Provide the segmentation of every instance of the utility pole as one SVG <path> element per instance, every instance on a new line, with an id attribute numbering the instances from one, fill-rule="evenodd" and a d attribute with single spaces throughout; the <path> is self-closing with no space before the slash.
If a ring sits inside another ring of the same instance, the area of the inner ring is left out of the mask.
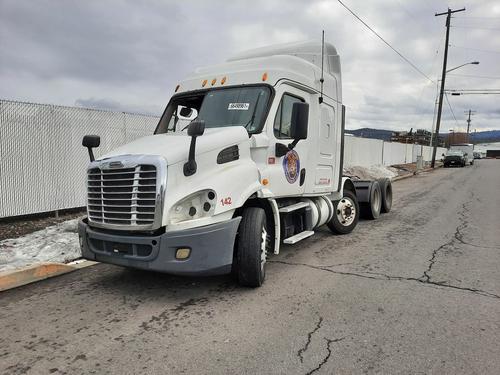
<path id="1" fill-rule="evenodd" d="M 469 142 L 470 125 L 471 121 L 471 114 L 472 114 L 476 111 L 473 111 L 469 109 L 468 111 L 468 115 L 467 124 L 468 122 L 467 129 L 467 142 Z M 466 111 L 465 113 L 467 113 Z"/>
<path id="2" fill-rule="evenodd" d="M 448 8 L 447 12 L 440 13 L 436 13 L 435 16 L 447 15 L 446 22 L 446 31 L 445 46 L 443 66 L 439 99 L 437 118 L 436 123 L 435 136 L 433 140 L 434 144 L 432 156 L 431 168 L 435 168 L 435 161 L 437 149 L 441 117 L 445 84 L 447 61 L 448 54 L 449 36 L 450 26 L 451 14 L 458 12 L 465 11 L 465 8 L 456 10 L 452 10 Z"/>

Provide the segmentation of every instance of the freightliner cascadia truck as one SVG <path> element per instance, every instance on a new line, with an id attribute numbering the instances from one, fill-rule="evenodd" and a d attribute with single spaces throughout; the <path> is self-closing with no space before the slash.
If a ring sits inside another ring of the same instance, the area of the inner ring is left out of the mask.
<path id="1" fill-rule="evenodd" d="M 265 47 L 239 54 L 222 64 L 198 69 L 186 79 L 178 84 L 153 134 L 136 140 L 94 160 L 93 148 L 100 146 L 100 138 L 95 135 L 85 136 L 82 143 L 88 150 L 91 160 L 87 172 L 87 217 L 79 222 L 80 243 L 84 259 L 179 275 L 203 275 L 232 274 L 241 285 L 259 287 L 264 282 L 267 256 L 279 254 L 282 244 L 293 245 L 313 235 L 316 229 L 326 224 L 333 233 L 347 234 L 356 227 L 360 213 L 372 218 L 390 210 L 392 199 L 390 180 L 358 181 L 343 176 L 343 159 L 345 108 L 342 104 L 340 57 L 332 44 L 314 41 Z"/>

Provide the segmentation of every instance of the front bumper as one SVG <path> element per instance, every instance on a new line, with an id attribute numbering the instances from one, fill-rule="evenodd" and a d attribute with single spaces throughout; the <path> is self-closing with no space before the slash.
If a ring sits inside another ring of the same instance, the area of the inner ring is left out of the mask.
<path id="1" fill-rule="evenodd" d="M 206 226 L 178 231 L 167 232 L 163 234 L 150 236 L 133 234 L 123 234 L 90 227 L 85 219 L 79 221 L 78 229 L 82 254 L 85 259 L 129 267 L 156 271 L 180 275 L 217 275 L 229 273 L 231 269 L 235 237 L 241 217 L 239 217 L 226 221 Z M 184 260 L 179 260 L 175 258 L 177 248 L 191 248 L 190 256 Z"/>

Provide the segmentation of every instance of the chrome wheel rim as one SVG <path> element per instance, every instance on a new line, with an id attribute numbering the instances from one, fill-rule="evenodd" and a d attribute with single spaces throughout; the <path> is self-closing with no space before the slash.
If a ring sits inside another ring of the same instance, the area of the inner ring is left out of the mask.
<path id="1" fill-rule="evenodd" d="M 354 221 L 356 214 L 356 208 L 354 203 L 349 197 L 343 197 L 337 205 L 336 214 L 338 220 L 341 225 L 346 226 L 351 225 Z"/>
<path id="2" fill-rule="evenodd" d="M 263 270 L 266 262 L 267 256 L 267 232 L 265 228 L 266 227 L 263 227 L 261 237 L 262 238 L 261 245 L 261 270 Z"/>

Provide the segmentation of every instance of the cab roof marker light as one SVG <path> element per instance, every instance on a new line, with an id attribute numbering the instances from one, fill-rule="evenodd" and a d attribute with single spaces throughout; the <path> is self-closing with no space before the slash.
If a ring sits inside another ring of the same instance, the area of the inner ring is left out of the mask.
<path id="1" fill-rule="evenodd" d="M 205 87 L 208 81 L 206 80 L 208 79 L 206 79 L 202 81 L 202 87 Z"/>
<path id="2" fill-rule="evenodd" d="M 214 84 L 215 86 L 215 84 L 217 80 L 216 78 L 213 78 L 211 82 L 212 87 Z"/>
<path id="3" fill-rule="evenodd" d="M 178 84 L 175 89 L 175 93 L 176 92 L 179 90 L 180 86 L 179 84 Z"/>
<path id="4" fill-rule="evenodd" d="M 226 81 L 226 76 L 224 76 L 221 81 L 221 85 L 224 85 Z"/>
<path id="5" fill-rule="evenodd" d="M 266 71 L 262 76 L 262 81 L 266 81 L 268 77 L 268 75 Z"/>

